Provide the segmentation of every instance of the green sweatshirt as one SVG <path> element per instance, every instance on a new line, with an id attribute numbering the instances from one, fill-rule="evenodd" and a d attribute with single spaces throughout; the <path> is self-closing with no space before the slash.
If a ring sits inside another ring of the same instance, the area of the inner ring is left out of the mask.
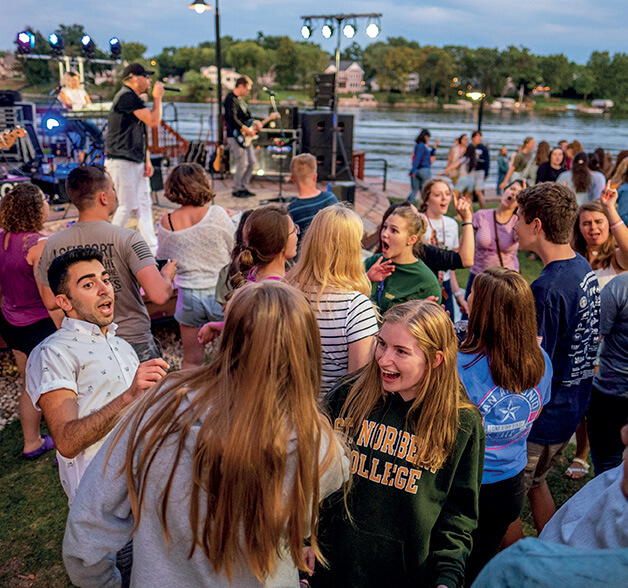
<path id="1" fill-rule="evenodd" d="M 395 264 L 395 271 L 388 276 L 383 282 L 374 282 L 372 286 L 371 300 L 378 306 L 382 314 L 395 305 L 411 300 L 425 299 L 431 296 L 436 296 L 441 303 L 442 288 L 434 274 L 423 261 L 419 260 L 409 264 Z M 365 260 L 365 266 L 367 271 L 383 256 L 378 253 Z"/>
<path id="2" fill-rule="evenodd" d="M 347 502 L 353 523 L 348 518 L 341 490 L 325 501 L 321 514 L 319 540 L 323 554 L 330 564 L 328 569 L 318 566 L 310 583 L 317 588 L 364 588 L 437 586 L 442 583 L 450 588 L 464 586 L 465 561 L 471 549 L 471 534 L 477 525 L 479 494 L 483 470 L 485 435 L 479 412 L 474 407 L 460 410 L 460 425 L 453 450 L 443 467 L 434 472 L 417 467 L 407 459 L 413 450 L 413 427 L 406 424 L 406 416 L 411 404 L 396 394 L 390 394 L 383 407 L 377 409 L 363 422 L 357 437 L 352 443 L 351 460 L 352 484 Z M 346 383 L 332 392 L 328 398 L 330 413 L 337 429 L 342 429 L 342 421 L 338 417 L 350 386 Z"/>

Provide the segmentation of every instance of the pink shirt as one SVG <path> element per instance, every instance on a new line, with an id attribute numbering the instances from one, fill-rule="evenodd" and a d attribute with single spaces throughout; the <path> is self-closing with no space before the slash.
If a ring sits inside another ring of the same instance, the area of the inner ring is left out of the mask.
<path id="1" fill-rule="evenodd" d="M 26 256 L 30 248 L 36 245 L 41 235 L 33 232 L 21 233 L 10 233 L 7 248 L 4 247 L 6 233 L 0 230 L 0 287 L 4 297 L 2 303 L 2 312 L 6 320 L 12 325 L 18 327 L 26 326 L 50 317 L 41 299 L 34 276 L 34 268 L 26 262 Z"/>
<path id="2" fill-rule="evenodd" d="M 489 267 L 501 265 L 497 251 L 494 220 L 495 209 L 482 209 L 475 213 L 472 220 L 476 235 L 476 247 L 474 263 L 469 272 L 477 276 Z M 499 237 L 500 249 L 505 267 L 519 272 L 519 264 L 517 256 L 518 246 L 514 229 L 517 219 L 516 214 L 505 224 L 496 223 Z"/>

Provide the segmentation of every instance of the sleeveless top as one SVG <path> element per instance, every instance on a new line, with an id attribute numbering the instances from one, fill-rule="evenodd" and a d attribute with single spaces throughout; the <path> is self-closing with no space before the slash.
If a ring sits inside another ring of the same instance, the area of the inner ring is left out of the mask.
<path id="1" fill-rule="evenodd" d="M 592 271 L 597 276 L 598 280 L 600 291 L 618 274 L 614 267 L 612 263 L 606 268 L 599 268 Z"/>
<path id="2" fill-rule="evenodd" d="M 85 89 L 80 88 L 71 89 L 64 86 L 63 91 L 70 100 L 73 108 L 79 108 L 87 104 Z"/>
<path id="3" fill-rule="evenodd" d="M 0 230 L 0 287 L 4 296 L 1 309 L 5 319 L 12 325 L 18 327 L 27 326 L 49 317 L 49 314 L 40 296 L 35 279 L 33 266 L 29 265 L 26 260 L 27 253 L 38 241 L 42 237 L 39 233 L 31 232 L 9 233 L 8 243 L 5 249 L 6 232 Z"/>

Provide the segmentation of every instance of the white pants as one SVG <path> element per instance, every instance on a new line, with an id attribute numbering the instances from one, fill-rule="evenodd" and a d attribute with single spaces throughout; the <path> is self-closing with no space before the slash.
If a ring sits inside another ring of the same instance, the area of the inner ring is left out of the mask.
<path id="1" fill-rule="evenodd" d="M 150 183 L 148 178 L 144 177 L 144 163 L 137 163 L 121 159 L 107 159 L 105 166 L 113 181 L 119 204 L 112 220 L 112 224 L 124 227 L 134 213 L 137 217 L 138 229 L 154 256 L 157 248 L 157 242 L 152 213 L 152 203 L 150 195 Z"/>

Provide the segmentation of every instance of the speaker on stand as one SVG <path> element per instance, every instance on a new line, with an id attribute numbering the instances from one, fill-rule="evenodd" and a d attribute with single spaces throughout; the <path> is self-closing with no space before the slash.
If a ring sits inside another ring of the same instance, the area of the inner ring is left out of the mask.
<path id="1" fill-rule="evenodd" d="M 338 149 L 336 160 L 336 167 L 339 171 L 336 178 L 331 178 L 331 170 L 333 130 L 333 113 L 329 111 L 307 111 L 299 113 L 299 117 L 302 134 L 302 152 L 310 153 L 316 157 L 318 179 L 323 181 L 331 179 L 342 180 L 350 180 L 351 178 L 340 149 Z M 338 140 L 342 142 L 345 152 L 350 160 L 353 149 L 353 132 L 354 116 L 349 114 L 339 114 L 338 119 Z"/>

